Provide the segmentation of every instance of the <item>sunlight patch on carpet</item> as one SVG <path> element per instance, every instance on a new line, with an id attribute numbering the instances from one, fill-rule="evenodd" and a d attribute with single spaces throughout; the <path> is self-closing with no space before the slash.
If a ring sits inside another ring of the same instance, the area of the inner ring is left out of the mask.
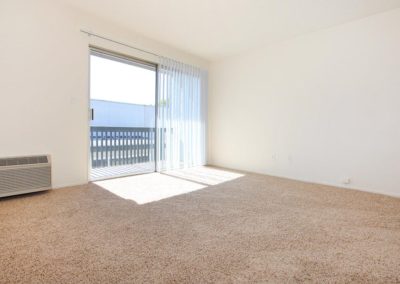
<path id="1" fill-rule="evenodd" d="M 238 173 L 231 171 L 225 170 L 204 166 L 202 167 L 196 167 L 185 169 L 164 172 L 166 175 L 173 176 L 187 180 L 204 184 L 209 185 L 216 185 L 225 182 L 231 181 L 244 176 L 243 174 Z"/>
<path id="2" fill-rule="evenodd" d="M 104 189 L 122 198 L 135 201 L 138 204 L 144 204 L 187 193 L 202 189 L 207 186 L 200 184 L 158 173 L 152 173 L 150 174 L 146 174 L 121 178 L 112 179 L 95 182 L 93 183 Z"/>

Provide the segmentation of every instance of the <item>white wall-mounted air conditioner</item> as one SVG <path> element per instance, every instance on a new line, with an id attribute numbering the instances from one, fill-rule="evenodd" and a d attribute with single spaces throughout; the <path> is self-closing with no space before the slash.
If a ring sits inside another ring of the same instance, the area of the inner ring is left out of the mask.
<path id="1" fill-rule="evenodd" d="M 22 157 L 0 158 L 0 197 L 15 195 L 51 189 L 51 165 L 50 156 L 46 155 L 39 156 L 28 156 Z"/>

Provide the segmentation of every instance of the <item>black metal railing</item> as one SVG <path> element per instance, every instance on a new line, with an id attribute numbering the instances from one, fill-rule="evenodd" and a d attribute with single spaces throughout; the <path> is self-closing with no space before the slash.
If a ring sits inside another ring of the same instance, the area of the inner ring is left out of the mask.
<path id="1" fill-rule="evenodd" d="M 154 128 L 126 127 L 103 127 L 98 126 L 94 127 L 90 127 L 90 145 L 92 168 L 108 167 L 111 166 L 127 165 L 139 163 L 154 162 L 155 158 L 156 137 Z"/>

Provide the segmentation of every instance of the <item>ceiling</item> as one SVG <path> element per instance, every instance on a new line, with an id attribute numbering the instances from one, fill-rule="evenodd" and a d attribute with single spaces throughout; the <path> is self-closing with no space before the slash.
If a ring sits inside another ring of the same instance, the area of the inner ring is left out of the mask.
<path id="1" fill-rule="evenodd" d="M 400 0 L 111 0 L 64 0 L 75 7 L 118 24 L 147 37 L 169 45 L 211 61 L 236 54 L 253 48 L 257 46 L 281 41 L 305 33 L 322 29 L 391 9 L 400 7 Z"/>

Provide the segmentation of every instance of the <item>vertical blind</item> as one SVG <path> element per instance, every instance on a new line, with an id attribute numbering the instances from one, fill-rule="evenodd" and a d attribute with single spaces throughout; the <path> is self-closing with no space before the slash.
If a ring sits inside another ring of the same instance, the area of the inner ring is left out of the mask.
<path id="1" fill-rule="evenodd" d="M 157 171 L 161 171 L 203 165 L 206 163 L 206 136 L 207 92 L 207 72 L 191 65 L 184 64 L 168 58 L 160 57 L 158 69 L 158 104 L 157 113 L 158 149 L 157 153 L 158 159 Z"/>

